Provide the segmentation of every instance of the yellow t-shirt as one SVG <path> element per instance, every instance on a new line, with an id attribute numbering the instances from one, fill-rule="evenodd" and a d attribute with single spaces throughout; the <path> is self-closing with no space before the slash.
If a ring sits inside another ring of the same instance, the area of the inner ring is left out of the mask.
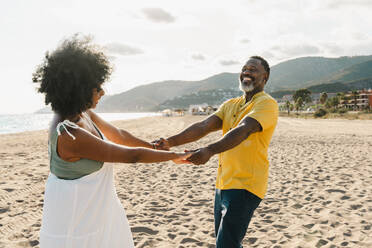
<path id="1" fill-rule="evenodd" d="M 223 122 L 222 130 L 224 135 L 231 129 L 235 128 L 244 117 L 248 116 L 258 121 L 262 127 L 262 131 L 251 134 L 248 138 L 235 147 L 229 150 L 219 154 L 219 164 L 216 182 L 216 188 L 221 189 L 245 189 L 263 199 L 267 189 L 268 174 L 269 170 L 268 153 L 268 148 L 275 128 L 277 123 L 278 115 L 278 106 L 276 101 L 269 95 L 262 91 L 254 95 L 250 101 L 245 104 L 245 96 L 231 99 L 222 104 L 215 113 Z"/>

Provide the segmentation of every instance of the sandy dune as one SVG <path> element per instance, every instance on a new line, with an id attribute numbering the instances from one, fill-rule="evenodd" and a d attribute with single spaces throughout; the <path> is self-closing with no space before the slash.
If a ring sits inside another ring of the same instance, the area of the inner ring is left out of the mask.
<path id="1" fill-rule="evenodd" d="M 265 199 L 256 212 L 244 241 L 245 247 L 372 247 L 372 121 L 348 120 L 324 120 L 280 118 L 269 152 L 271 164 L 269 189 Z M 214 247 L 213 214 L 213 199 L 217 160 L 217 155 L 206 164 L 201 166 L 176 165 L 171 162 L 156 164 L 114 164 L 117 190 L 120 199 L 126 210 L 137 247 Z M 41 220 L 44 185 L 48 174 L 47 139 L 47 131 L 38 131 L 7 135 L 0 135 L 0 247 L 38 247 L 38 235 Z M 144 139 L 151 140 L 176 133 L 193 122 L 203 117 L 159 117 L 136 120 L 114 122 L 117 126 L 121 127 Z M 195 148 L 205 145 L 221 137 L 219 132 L 210 135 L 195 143 L 176 149 Z"/>

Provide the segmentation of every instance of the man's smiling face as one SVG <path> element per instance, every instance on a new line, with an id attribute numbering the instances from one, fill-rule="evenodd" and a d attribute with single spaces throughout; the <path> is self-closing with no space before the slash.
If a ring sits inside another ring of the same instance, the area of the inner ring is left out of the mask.
<path id="1" fill-rule="evenodd" d="M 250 92 L 256 89 L 259 90 L 263 90 L 265 84 L 267 80 L 267 73 L 265 70 L 264 66 L 262 65 L 260 60 L 256 59 L 250 59 L 243 67 L 240 76 L 240 89 L 245 92 Z"/>

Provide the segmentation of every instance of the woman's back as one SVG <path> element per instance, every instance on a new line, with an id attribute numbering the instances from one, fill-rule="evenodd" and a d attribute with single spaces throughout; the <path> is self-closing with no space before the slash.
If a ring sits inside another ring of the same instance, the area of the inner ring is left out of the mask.
<path id="1" fill-rule="evenodd" d="M 65 132 L 67 128 L 80 128 L 77 124 L 67 121 L 59 122 L 58 126 L 52 124 L 50 131 L 48 148 L 50 163 L 50 171 L 56 176 L 61 179 L 71 180 L 76 179 L 83 177 L 101 169 L 103 165 L 103 162 L 87 159 L 82 158 L 76 161 L 71 162 L 67 161 L 60 157 L 59 152 L 58 145 L 58 141 L 59 133 Z M 103 133 L 93 124 L 95 129 L 98 133 L 101 139 L 105 140 Z"/>

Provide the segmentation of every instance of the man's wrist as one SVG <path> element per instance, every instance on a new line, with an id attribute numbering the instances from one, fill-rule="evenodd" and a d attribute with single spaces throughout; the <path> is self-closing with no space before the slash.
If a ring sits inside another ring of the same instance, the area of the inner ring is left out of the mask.
<path id="1" fill-rule="evenodd" d="M 168 143 L 169 148 L 174 147 L 172 146 L 176 146 L 175 145 L 172 139 L 170 138 L 166 138 L 168 139 L 165 139 Z"/>
<path id="2" fill-rule="evenodd" d="M 212 146 L 208 145 L 209 146 L 205 147 L 206 151 L 212 156 L 216 154 L 216 153 L 213 148 Z"/>

